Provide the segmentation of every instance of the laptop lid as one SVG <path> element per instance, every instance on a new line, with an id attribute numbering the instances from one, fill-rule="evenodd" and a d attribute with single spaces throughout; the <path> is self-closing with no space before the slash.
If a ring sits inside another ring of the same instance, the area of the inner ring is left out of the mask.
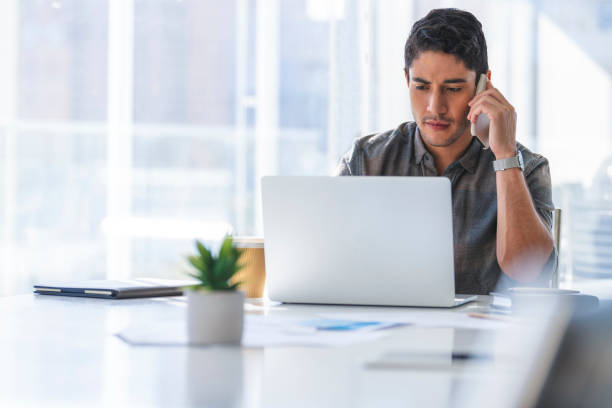
<path id="1" fill-rule="evenodd" d="M 262 190 L 266 272 L 270 299 L 284 302 L 307 303 L 450 307 L 455 305 L 451 188 L 450 181 L 444 177 L 288 177 L 277 176 L 262 178 Z"/>

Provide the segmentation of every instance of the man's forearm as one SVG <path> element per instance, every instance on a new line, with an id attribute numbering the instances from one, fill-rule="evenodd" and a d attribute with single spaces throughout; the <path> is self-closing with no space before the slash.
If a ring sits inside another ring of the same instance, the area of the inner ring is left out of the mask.
<path id="1" fill-rule="evenodd" d="M 496 249 L 498 262 L 503 272 L 513 279 L 525 282 L 535 280 L 539 275 L 547 261 L 553 249 L 553 243 L 551 235 L 539 217 L 534 206 L 522 171 L 516 168 L 496 172 L 498 209 L 497 222 L 497 244 Z"/>

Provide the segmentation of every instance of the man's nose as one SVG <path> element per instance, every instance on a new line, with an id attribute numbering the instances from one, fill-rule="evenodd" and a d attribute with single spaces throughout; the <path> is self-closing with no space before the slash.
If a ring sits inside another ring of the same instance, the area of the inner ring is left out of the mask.
<path id="1" fill-rule="evenodd" d="M 428 103 L 428 111 L 433 114 L 437 116 L 438 115 L 442 115 L 447 113 L 447 104 L 444 95 L 437 91 L 433 91 L 430 95 Z"/>

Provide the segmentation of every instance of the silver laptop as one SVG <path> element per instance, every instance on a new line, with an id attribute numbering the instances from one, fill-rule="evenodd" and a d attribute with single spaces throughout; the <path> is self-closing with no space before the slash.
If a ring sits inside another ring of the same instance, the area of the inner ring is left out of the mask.
<path id="1" fill-rule="evenodd" d="M 472 297 L 455 298 L 451 194 L 450 181 L 444 177 L 263 177 L 262 190 L 266 272 L 269 298 L 277 301 L 293 303 L 344 304 L 434 307 L 452 307 L 476 299 Z"/>

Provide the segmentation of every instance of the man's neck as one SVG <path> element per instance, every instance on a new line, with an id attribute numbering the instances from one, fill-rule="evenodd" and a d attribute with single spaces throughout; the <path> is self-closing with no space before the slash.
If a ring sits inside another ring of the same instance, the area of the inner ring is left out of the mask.
<path id="1" fill-rule="evenodd" d="M 467 132 L 449 146 L 432 146 L 423 140 L 425 145 L 434 158 L 438 175 L 442 175 L 444 171 L 448 166 L 459 158 L 466 150 L 472 141 L 472 137 L 471 133 Z"/>

